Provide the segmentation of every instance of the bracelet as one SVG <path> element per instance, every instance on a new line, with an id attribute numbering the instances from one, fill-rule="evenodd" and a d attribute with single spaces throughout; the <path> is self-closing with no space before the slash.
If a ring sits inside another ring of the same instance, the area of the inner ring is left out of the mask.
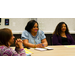
<path id="1" fill-rule="evenodd" d="M 36 45 L 34 45 L 34 48 L 36 48 Z"/>

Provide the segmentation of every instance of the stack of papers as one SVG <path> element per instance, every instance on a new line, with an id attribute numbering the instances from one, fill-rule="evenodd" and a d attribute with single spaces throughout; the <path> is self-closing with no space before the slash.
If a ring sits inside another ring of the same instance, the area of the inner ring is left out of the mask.
<path id="1" fill-rule="evenodd" d="M 35 50 L 45 51 L 46 50 L 53 50 L 53 48 L 46 47 L 44 48 L 35 48 Z"/>

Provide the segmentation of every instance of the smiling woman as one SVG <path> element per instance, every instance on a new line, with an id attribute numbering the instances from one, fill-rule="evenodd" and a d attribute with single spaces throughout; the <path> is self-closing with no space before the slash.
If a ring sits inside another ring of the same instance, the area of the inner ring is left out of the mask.
<path id="1" fill-rule="evenodd" d="M 38 23 L 34 20 L 30 20 L 27 24 L 25 28 L 25 32 L 24 30 L 21 36 L 22 41 L 23 39 L 23 43 L 25 47 L 30 47 L 34 48 L 39 47 L 39 48 L 46 47 L 48 44 L 46 38 L 46 36 L 45 36 L 43 31 L 39 30 Z"/>

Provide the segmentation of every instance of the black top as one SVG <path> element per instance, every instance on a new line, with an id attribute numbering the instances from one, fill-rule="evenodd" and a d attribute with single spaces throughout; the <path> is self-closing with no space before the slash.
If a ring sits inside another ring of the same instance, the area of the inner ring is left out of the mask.
<path id="1" fill-rule="evenodd" d="M 61 37 L 62 41 L 62 45 L 68 45 L 68 41 L 67 38 L 63 37 Z"/>

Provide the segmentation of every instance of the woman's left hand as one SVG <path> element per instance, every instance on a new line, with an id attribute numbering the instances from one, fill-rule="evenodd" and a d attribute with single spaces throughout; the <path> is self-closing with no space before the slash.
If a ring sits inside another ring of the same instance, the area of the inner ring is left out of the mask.
<path id="1" fill-rule="evenodd" d="M 18 42 L 24 43 L 23 42 L 21 39 L 17 39 L 15 43 L 16 47 L 19 47 Z"/>

